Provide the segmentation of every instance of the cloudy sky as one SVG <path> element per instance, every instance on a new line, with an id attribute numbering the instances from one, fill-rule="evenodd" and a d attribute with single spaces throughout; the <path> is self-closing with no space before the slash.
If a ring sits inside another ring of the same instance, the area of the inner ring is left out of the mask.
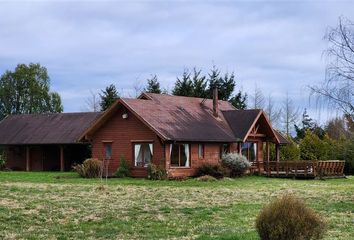
<path id="1" fill-rule="evenodd" d="M 134 86 L 145 83 L 145 79 L 152 74 L 157 74 L 162 86 L 168 89 L 172 88 L 177 75 L 181 75 L 184 68 L 198 67 L 206 71 L 214 64 L 224 71 L 234 71 L 237 78 L 237 86 L 251 95 L 257 85 L 267 97 L 270 93 L 277 102 L 281 102 L 287 92 L 298 106 L 309 108 L 314 117 L 324 121 L 329 115 L 315 111 L 315 102 L 309 102 L 309 92 L 306 86 L 323 81 L 326 61 L 322 54 L 328 44 L 323 38 L 329 26 L 336 26 L 340 15 L 353 20 L 354 3 L 349 1 L 214 1 L 27 1 L 0 1 L 0 75 L 7 69 L 14 69 L 18 63 L 39 62 L 48 69 L 51 78 L 52 90 L 59 92 L 62 97 L 65 112 L 81 111 L 85 110 L 85 99 L 90 95 L 90 91 L 97 92 L 113 82 L 124 96 L 134 96 Z"/>

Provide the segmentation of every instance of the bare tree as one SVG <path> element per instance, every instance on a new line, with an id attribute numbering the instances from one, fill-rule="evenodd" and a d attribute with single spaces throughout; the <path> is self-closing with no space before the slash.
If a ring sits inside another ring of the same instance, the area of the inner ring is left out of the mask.
<path id="1" fill-rule="evenodd" d="M 299 113 L 299 108 L 296 108 L 292 100 L 293 99 L 290 99 L 288 94 L 287 92 L 286 97 L 283 103 L 280 116 L 281 122 L 283 125 L 284 132 L 288 135 L 286 136 L 290 136 L 290 132 L 296 122 L 297 122 Z"/>
<path id="2" fill-rule="evenodd" d="M 252 104 L 251 106 L 255 109 L 263 109 L 265 104 L 265 98 L 263 93 L 261 89 L 256 86 L 258 85 L 256 85 L 254 90 L 254 94 L 251 97 Z"/>
<path id="3" fill-rule="evenodd" d="M 133 88 L 135 96 L 134 97 L 136 98 L 143 92 L 144 88 L 143 84 L 142 83 L 140 79 L 139 81 L 139 76 L 138 79 L 137 77 L 133 83 Z"/>
<path id="4" fill-rule="evenodd" d="M 347 19 L 340 16 L 338 26 L 335 28 L 330 28 L 325 38 L 329 43 L 329 47 L 325 52 L 328 59 L 328 63 L 326 69 L 326 76 L 325 80 L 321 85 L 315 86 L 311 86 L 312 94 L 315 94 L 319 100 L 323 101 L 333 106 L 339 107 L 344 113 L 350 116 L 354 120 L 354 101 L 353 103 L 354 95 L 354 23 Z"/>
<path id="5" fill-rule="evenodd" d="M 279 120 L 281 115 L 281 109 L 277 108 L 274 103 L 274 101 L 271 95 L 269 95 L 267 99 L 267 104 L 265 110 L 265 111 L 267 114 L 269 119 L 273 126 L 277 126 L 279 124 Z"/>
<path id="6" fill-rule="evenodd" d="M 85 101 L 85 110 L 93 112 L 99 112 L 100 110 L 100 99 L 99 94 L 96 93 L 91 90 L 90 91 L 90 95 Z"/>

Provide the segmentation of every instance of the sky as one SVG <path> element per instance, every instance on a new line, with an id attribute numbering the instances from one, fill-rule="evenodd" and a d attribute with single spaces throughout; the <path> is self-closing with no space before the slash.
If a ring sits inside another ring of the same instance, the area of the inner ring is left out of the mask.
<path id="1" fill-rule="evenodd" d="M 319 84 L 324 80 L 326 61 L 323 51 L 328 47 L 324 36 L 330 27 L 336 27 L 340 15 L 354 20 L 354 1 L 166 1 L 0 1 L 0 74 L 7 70 L 13 70 L 18 63 L 39 63 L 47 68 L 51 79 L 51 90 L 61 94 L 65 112 L 86 111 L 86 101 L 91 93 L 97 93 L 111 83 L 115 84 L 121 95 L 135 98 L 134 86 L 143 86 L 152 74 L 156 74 L 163 88 L 172 89 L 177 76 L 181 75 L 184 69 L 196 67 L 201 69 L 206 73 L 214 64 L 224 72 L 234 72 L 236 76 L 236 91 L 241 90 L 252 95 L 256 86 L 262 90 L 265 96 L 271 96 L 279 106 L 287 94 L 301 110 L 307 108 L 311 116 L 321 122 L 338 113 L 336 109 L 318 110 L 314 99 L 309 98 L 309 85 Z"/>

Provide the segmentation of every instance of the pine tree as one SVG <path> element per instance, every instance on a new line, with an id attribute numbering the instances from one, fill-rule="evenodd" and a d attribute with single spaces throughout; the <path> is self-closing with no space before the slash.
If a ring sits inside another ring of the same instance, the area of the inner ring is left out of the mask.
<path id="1" fill-rule="evenodd" d="M 119 94 L 118 93 L 115 86 L 112 84 L 111 84 L 104 90 L 102 90 L 102 94 L 100 94 L 101 102 L 100 100 L 101 111 L 105 111 L 107 109 L 119 98 Z"/>
<path id="2" fill-rule="evenodd" d="M 183 73 L 182 78 L 178 78 L 177 76 L 177 82 L 176 80 L 175 86 L 172 92 L 173 95 L 182 96 L 187 96 L 192 97 L 193 95 L 193 83 L 191 79 L 191 73 L 187 70 L 189 69 L 185 69 Z"/>
<path id="3" fill-rule="evenodd" d="M 242 94 L 241 90 L 240 92 L 239 90 L 238 94 L 237 94 L 230 99 L 229 101 L 235 108 L 240 109 L 246 109 L 247 107 L 247 103 L 246 105 L 247 99 L 247 94 Z"/>
<path id="4" fill-rule="evenodd" d="M 207 97 L 208 94 L 207 89 L 208 84 L 206 80 L 206 76 L 202 76 L 201 74 L 201 70 L 197 70 L 195 67 L 193 70 L 192 82 L 193 92 L 193 96 L 196 97 L 204 98 Z"/>
<path id="5" fill-rule="evenodd" d="M 152 75 L 150 79 L 147 79 L 147 87 L 145 88 L 145 92 L 152 93 L 154 93 L 161 94 L 160 83 L 159 83 L 156 75 Z"/>

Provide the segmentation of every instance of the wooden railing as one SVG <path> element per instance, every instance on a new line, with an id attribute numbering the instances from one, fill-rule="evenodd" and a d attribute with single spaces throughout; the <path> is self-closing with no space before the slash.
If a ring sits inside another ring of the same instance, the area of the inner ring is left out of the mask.
<path id="1" fill-rule="evenodd" d="M 260 174 L 264 174 L 268 176 L 279 177 L 323 177 L 344 176 L 343 172 L 344 168 L 344 161 L 332 160 L 328 161 L 284 161 L 256 162 L 252 163 L 250 171 L 252 173 L 258 172 Z"/>

